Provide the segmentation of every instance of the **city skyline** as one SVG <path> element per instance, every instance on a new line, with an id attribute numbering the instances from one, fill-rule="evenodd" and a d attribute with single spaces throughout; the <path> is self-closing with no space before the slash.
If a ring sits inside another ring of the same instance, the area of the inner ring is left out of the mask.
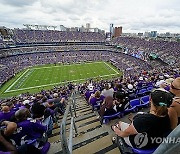
<path id="1" fill-rule="evenodd" d="M 180 33 L 180 2 L 177 0 L 137 0 L 136 1 L 132 0 L 65 0 L 67 1 L 59 0 L 27 0 L 0 0 L 0 26 L 5 26 L 9 28 L 22 28 L 24 24 L 54 25 L 56 26 L 63 25 L 66 27 L 81 27 L 82 25 L 86 26 L 86 23 L 90 23 L 92 27 L 96 27 L 104 30 L 109 31 L 109 26 L 111 22 L 116 27 L 122 26 L 125 33 L 134 33 L 150 31 L 158 31 L 158 33 L 163 33 L 167 32 L 176 33 Z"/>

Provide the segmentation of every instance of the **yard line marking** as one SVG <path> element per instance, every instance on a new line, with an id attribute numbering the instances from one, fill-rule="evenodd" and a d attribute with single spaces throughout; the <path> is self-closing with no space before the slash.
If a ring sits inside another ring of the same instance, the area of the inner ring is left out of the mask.
<path id="1" fill-rule="evenodd" d="M 6 91 L 3 93 L 18 91 L 22 90 L 26 90 L 36 88 L 45 87 L 53 85 L 56 85 L 64 83 L 73 82 L 87 80 L 87 78 L 83 78 L 85 79 L 71 80 L 63 82 L 56 83 L 43 85 L 31 87 L 18 89 L 14 90 Z M 92 78 L 102 77 L 113 76 L 118 74 L 116 73 L 117 74 L 113 74 L 98 76 Z"/>
<path id="2" fill-rule="evenodd" d="M 118 72 L 108 64 L 105 62 L 104 63 L 105 65 L 109 67 L 115 72 L 118 74 L 120 73 Z"/>
<path id="3" fill-rule="evenodd" d="M 69 66 L 76 65 L 80 65 L 85 64 L 83 63 L 79 63 L 81 64 L 76 64 L 66 65 L 52 66 L 45 67 L 47 66 L 43 67 L 34 68 L 32 69 L 36 69 L 49 68 L 56 67 Z M 85 63 L 86 64 L 90 65 L 88 64 L 100 63 L 104 63 L 102 62 L 95 62 L 91 63 Z"/>
<path id="4" fill-rule="evenodd" d="M 24 73 L 25 74 L 30 70 L 28 69 L 17 79 L 16 79 L 15 83 L 14 81 L 12 85 L 8 87 L 9 88 L 5 90 L 5 94 L 7 91 L 8 93 L 10 89 L 22 78 L 23 75 L 24 77 Z"/>
<path id="5" fill-rule="evenodd" d="M 24 88 L 12 90 L 10 90 L 20 79 L 23 75 L 29 71 L 31 69 L 27 69 L 13 84 L 12 84 L 4 93 L 17 91 L 30 89 L 44 87 L 54 85 L 56 85 L 69 82 L 73 82 L 80 81 L 88 79 L 87 78 L 75 80 L 71 80 L 63 82 L 56 83 L 52 83 L 52 82 L 51 80 L 50 84 L 43 85 L 31 87 Z M 103 63 L 110 68 L 115 72 L 117 73 L 113 74 L 103 75 L 101 77 L 101 75 L 94 77 L 91 78 L 103 77 L 112 76 L 119 74 L 119 72 L 117 71 L 108 64 L 105 62 L 94 62 L 97 63 Z M 54 67 L 69 66 L 73 66 L 71 65 L 62 65 L 58 66 L 51 66 L 47 67 L 33 68 L 34 69 L 50 68 Z M 82 63 L 80 64 L 72 64 L 75 65 L 82 65 Z M 91 63 L 84 63 L 87 64 L 93 64 Z M 65 78 L 68 76 L 64 76 Z M 81 74 L 80 74 L 81 76 L 83 75 Z M 86 73 L 89 74 L 91 73 Z M 49 79 L 44 79 L 47 80 Z M 72 76 L 74 76 L 73 74 Z"/>

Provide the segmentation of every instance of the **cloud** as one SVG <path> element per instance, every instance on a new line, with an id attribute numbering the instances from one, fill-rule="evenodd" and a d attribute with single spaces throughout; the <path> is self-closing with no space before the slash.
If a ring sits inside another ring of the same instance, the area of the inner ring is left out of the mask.
<path id="1" fill-rule="evenodd" d="M 35 0 L 0 0 L 1 3 L 12 6 L 16 7 L 20 7 L 33 4 L 33 3 L 37 1 Z"/>
<path id="2" fill-rule="evenodd" d="M 109 30 L 109 24 L 113 22 L 115 26 L 123 26 L 123 32 L 141 32 L 155 30 L 159 32 L 164 32 L 167 30 L 171 32 L 180 32 L 180 7 L 179 0 L 135 0 L 71 0 L 0 0 L 0 25 L 10 27 L 10 28 L 22 26 L 24 23 L 35 24 L 59 25 L 63 25 L 69 27 L 75 27 L 84 25 L 87 23 L 91 23 L 91 27 L 97 27 L 101 29 Z"/>

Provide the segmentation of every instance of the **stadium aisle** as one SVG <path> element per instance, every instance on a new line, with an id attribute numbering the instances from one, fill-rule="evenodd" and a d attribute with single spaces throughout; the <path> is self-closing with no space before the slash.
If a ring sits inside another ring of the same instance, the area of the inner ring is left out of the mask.
<path id="1" fill-rule="evenodd" d="M 76 124 L 78 129 L 78 136 L 73 138 L 73 153 L 76 154 L 84 154 L 85 152 L 89 154 L 94 153 L 106 153 L 111 154 L 111 153 L 115 154 L 119 154 L 120 152 L 116 145 L 112 143 L 111 138 L 113 133 L 111 130 L 109 125 L 111 125 L 113 121 L 110 123 L 106 125 L 105 124 L 101 125 L 100 120 L 96 117 L 98 116 L 96 112 L 92 111 L 91 107 L 85 102 L 85 99 L 80 96 L 79 95 L 76 99 L 77 104 L 76 108 L 77 112 Z M 60 129 L 58 128 L 53 130 L 53 132 L 52 136 L 48 139 L 51 144 L 51 147 L 48 153 L 49 154 L 58 154 L 62 153 L 60 137 L 59 133 Z M 69 135 L 69 131 L 70 119 L 69 117 L 67 120 L 67 135 Z M 59 126 L 62 119 L 62 115 L 59 119 Z"/>

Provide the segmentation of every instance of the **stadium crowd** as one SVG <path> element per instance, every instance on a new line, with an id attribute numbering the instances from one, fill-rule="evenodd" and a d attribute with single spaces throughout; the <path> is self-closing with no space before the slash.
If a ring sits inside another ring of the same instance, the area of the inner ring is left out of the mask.
<path id="1" fill-rule="evenodd" d="M 115 114 L 118 112 L 122 112 L 132 107 L 130 103 L 131 100 L 148 95 L 152 89 L 159 87 L 163 88 L 169 91 L 175 95 L 169 96 L 170 98 L 175 96 L 178 97 L 176 101 L 179 101 L 180 78 L 179 68 L 161 68 L 150 71 L 141 71 L 140 73 L 136 73 L 136 75 L 130 75 L 127 77 L 122 77 L 114 79 L 108 81 L 102 80 L 88 80 L 86 83 L 77 85 L 69 84 L 67 86 L 59 87 L 55 87 L 51 90 L 43 90 L 36 94 L 28 94 L 30 93 L 21 94 L 20 96 L 7 99 L 2 99 L 0 102 L 1 106 L 1 110 L 0 115 L 1 124 L 6 126 L 3 136 L 8 140 L 10 139 L 17 146 L 21 147 L 25 143 L 30 142 L 30 144 L 25 144 L 31 147 L 28 150 L 37 150 L 45 146 L 49 146 L 47 140 L 47 136 L 51 135 L 53 127 L 53 122 L 55 128 L 57 125 L 57 116 L 63 114 L 65 110 L 66 105 L 66 101 L 73 88 L 77 87 L 81 94 L 85 96 L 87 102 L 93 106 L 93 108 L 98 107 L 100 116 L 103 120 L 103 117 Z M 176 102 L 171 106 L 173 114 L 175 111 L 179 112 Z M 171 120 L 171 124 L 172 128 L 176 128 L 177 124 L 176 118 L 175 121 Z M 113 128 L 117 134 L 118 134 L 118 130 L 115 128 Z M 139 92 L 143 89 L 147 89 L 142 93 Z M 158 94 L 158 97 L 161 97 L 161 94 Z M 163 99 L 166 96 L 162 95 Z M 32 144 L 31 142 L 35 140 Z M 170 104 L 168 107 L 170 108 Z"/>
<path id="2" fill-rule="evenodd" d="M 69 52 L 54 52 L 38 53 L 34 53 L 22 55 L 11 56 L 5 57 L 0 59 L 0 66 L 1 64 L 0 73 L 0 86 L 20 71 L 24 69 L 35 65 L 52 64 L 65 63 L 63 64 L 71 63 L 75 63 L 93 61 L 109 61 L 119 69 L 124 70 L 128 69 L 129 71 L 130 72 L 150 69 L 152 68 L 148 64 L 141 60 L 131 56 L 123 54 L 124 53 L 118 53 L 106 51 L 80 51 L 78 52 L 73 51 Z"/>
<path id="3" fill-rule="evenodd" d="M 146 113 L 139 112 L 132 118 L 131 116 L 131 125 L 120 121 L 112 127 L 116 134 L 124 139 L 127 145 L 132 147 L 146 149 L 156 148 L 161 143 L 152 143 L 150 139 L 154 137 L 155 138 L 162 138 L 167 136 L 180 122 L 180 112 L 179 108 L 180 98 L 180 76 L 179 69 L 162 68 L 160 69 L 155 69 L 152 71 L 143 71 L 139 74 L 123 78 L 124 77 L 113 80 L 107 81 L 103 81 L 95 82 L 91 81 L 79 86 L 79 90 L 83 96 L 84 94 L 86 101 L 87 99 L 88 104 L 92 105 L 92 108 L 98 110 L 100 117 L 101 121 L 104 122 L 106 116 L 110 119 L 118 118 L 117 113 L 123 113 L 123 115 L 132 112 L 136 112 L 141 108 L 150 106 L 150 111 Z M 144 133 L 146 133 L 149 141 L 145 146 L 139 147 L 136 144 L 135 138 L 137 139 L 136 135 L 143 136 L 139 135 Z M 146 103 L 138 102 L 138 100 L 142 100 L 146 98 L 147 99 Z M 134 105 L 133 102 L 137 102 Z"/>
<path id="4" fill-rule="evenodd" d="M 30 146 L 28 151 L 35 150 L 42 150 L 46 149 L 49 145 L 47 141 L 47 136 L 51 135 L 53 127 L 53 122 L 55 128 L 57 125 L 57 116 L 63 114 L 65 110 L 66 102 L 70 93 L 74 86 L 71 82 L 69 85 L 62 87 L 55 87 L 51 90 L 43 90 L 36 94 L 28 94 L 30 93 L 22 94 L 18 97 L 14 97 L 7 99 L 2 99 L 0 102 L 1 106 L 1 110 L 0 115 L 1 125 L 5 125 L 6 128 L 3 135 L 8 141 L 10 138 L 14 145 L 18 146 L 19 151 L 23 145 L 28 142 L 25 146 Z M 136 72 L 136 74 L 118 78 L 107 81 L 103 80 L 90 80 L 83 84 L 75 85 L 82 95 L 84 95 L 89 104 L 93 105 L 93 108 L 98 107 L 100 116 L 103 120 L 103 117 L 127 110 L 131 109 L 130 100 L 144 96 L 149 94 L 151 90 L 155 88 L 160 87 L 172 92 L 174 96 L 178 97 L 176 101 L 178 101 L 179 95 L 180 83 L 179 79 L 180 74 L 179 72 L 179 68 L 166 67 L 162 68 L 157 68 L 150 71 L 146 71 Z M 172 110 L 172 115 L 175 111 L 179 112 L 176 103 L 171 106 Z M 176 119 L 170 121 L 172 127 L 171 129 L 176 127 L 177 123 Z M 113 128 L 116 133 L 118 134 L 117 128 Z M 142 93 L 139 92 L 143 89 L 147 89 Z M 107 53 L 106 57 L 109 57 L 108 51 Z M 168 116 L 172 119 L 171 115 Z M 81 55 L 80 53 L 81 61 L 82 59 Z M 31 130 L 31 133 L 28 131 Z"/>
<path id="5" fill-rule="evenodd" d="M 173 41 L 173 42 L 161 40 L 153 40 L 149 38 L 145 38 L 129 37 L 118 37 L 111 41 L 115 44 L 120 45 L 127 48 L 127 52 L 132 55 L 135 54 L 136 54 L 140 51 L 143 51 L 142 59 L 147 60 L 149 59 L 149 55 L 152 53 L 154 53 L 158 55 L 163 61 L 167 63 L 171 63 L 175 64 L 180 63 L 179 58 L 180 47 L 180 43 L 178 42 Z"/>
<path id="6" fill-rule="evenodd" d="M 98 110 L 102 121 L 105 116 L 110 116 L 125 111 L 129 112 L 133 111 L 137 111 L 138 106 L 132 106 L 131 100 L 138 99 L 150 95 L 149 104 L 151 104 L 150 111 L 147 115 L 137 115 L 131 120 L 134 122 L 130 125 L 121 122 L 112 127 L 116 134 L 121 137 L 128 137 L 145 131 L 148 135 L 156 137 L 166 135 L 180 123 L 180 111 L 178 106 L 180 94 L 180 80 L 179 55 L 180 45 L 176 42 L 172 42 L 152 40 L 147 40 L 140 38 L 119 37 L 113 40 L 113 44 L 120 44 L 128 49 L 128 55 L 114 50 L 108 50 L 108 48 L 101 45 L 96 45 L 93 49 L 93 45 L 49 46 L 39 46 L 14 48 L 10 48 L 0 39 L 0 44 L 2 48 L 0 63 L 0 86 L 20 71 L 31 66 L 49 64 L 64 64 L 97 61 L 109 61 L 120 70 L 124 71 L 123 76 L 116 79 L 106 80 L 90 80 L 83 84 L 75 85 L 80 92 L 94 109 Z M 26 93 L 19 96 L 0 100 L 1 109 L 0 114 L 0 123 L 3 127 L 0 135 L 0 139 L 2 143 L 0 147 L 2 151 L 6 150 L 22 152 L 26 150 L 30 153 L 34 152 L 38 153 L 48 149 L 49 145 L 46 138 L 51 135 L 53 127 L 57 126 L 58 116 L 64 113 L 66 105 L 66 101 L 72 90 L 75 86 L 71 83 L 66 86 L 59 87 L 55 87 L 51 90 L 43 90 L 39 93 L 33 94 Z M 55 31 L 37 31 L 23 30 L 15 29 L 12 37 L 14 44 L 45 43 L 76 41 L 85 42 L 104 42 L 104 36 L 98 33 L 63 32 Z M 155 52 L 163 61 L 168 62 L 173 61 L 173 65 L 161 66 L 154 68 L 147 62 L 149 54 Z M 131 56 L 140 50 L 144 51 L 142 59 Z M 147 130 L 149 121 L 152 126 L 152 130 L 158 130 L 156 134 Z M 162 127 L 156 128 L 158 122 L 159 125 L 159 117 L 163 117 Z M 125 138 L 127 145 L 134 146 L 131 138 L 129 143 Z M 130 128 L 132 133 L 126 132 L 124 128 Z M 5 141 L 11 141 L 15 147 Z M 151 93 L 152 89 L 161 88 Z M 131 129 L 133 123 L 135 130 Z M 153 147 L 158 145 L 147 145 Z M 153 119 L 157 122 L 153 123 Z M 159 133 L 162 129 L 163 131 Z"/>
<path id="7" fill-rule="evenodd" d="M 58 123 L 59 116 L 64 114 L 66 106 L 66 102 L 73 88 L 71 82 L 67 86 L 59 87 L 55 87 L 51 90 L 42 90 L 41 92 L 34 94 L 25 93 L 18 96 L 19 97 L 14 97 L 6 99 L 0 100 L 1 111 L 0 112 L 0 122 L 1 128 L 0 137 L 4 138 L 3 143 L 5 139 L 14 145 L 14 151 L 21 153 L 46 153 L 50 146 L 50 143 L 46 141 L 52 133 L 53 128 L 58 128 L 57 122 Z M 10 150 L 7 144 L 0 144 L 0 152 Z"/>

